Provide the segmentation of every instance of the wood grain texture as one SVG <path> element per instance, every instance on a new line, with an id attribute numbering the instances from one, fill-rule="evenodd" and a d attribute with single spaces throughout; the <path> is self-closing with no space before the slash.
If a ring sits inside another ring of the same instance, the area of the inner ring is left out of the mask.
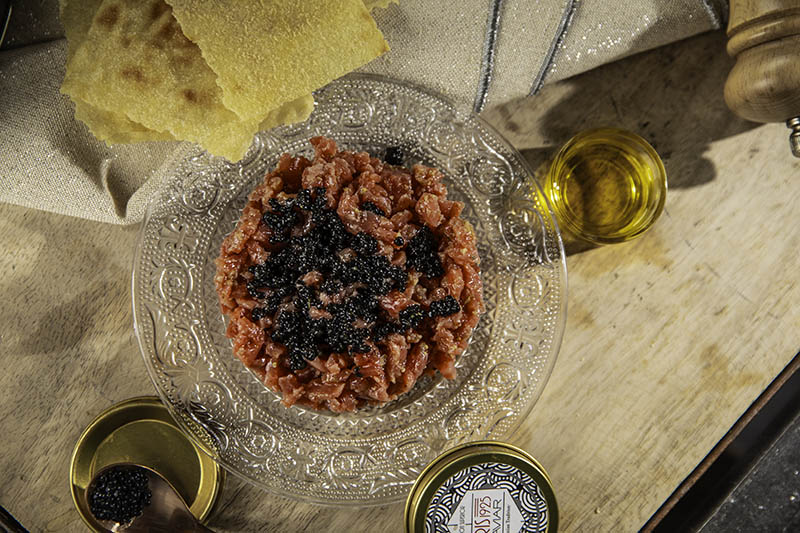
<path id="1" fill-rule="evenodd" d="M 796 0 L 731 0 L 730 17 L 728 28 L 728 53 L 737 60 L 725 85 L 725 100 L 730 108 L 743 118 L 758 122 L 783 122 L 800 115 L 800 17 L 800 3 Z"/>
<path id="2" fill-rule="evenodd" d="M 732 61 L 720 53 L 726 38 L 718 32 L 637 56 L 546 88 L 538 97 L 490 110 L 485 116 L 508 137 L 535 167 L 543 168 L 560 144 L 578 130 L 607 125 L 631 129 L 650 140 L 663 157 L 671 185 L 664 214 L 649 233 L 629 243 L 585 250 L 568 256 L 569 308 L 564 342 L 551 379 L 528 420 L 511 440 L 539 458 L 552 477 L 561 508 L 563 531 L 637 531 L 800 348 L 800 273 L 796 267 L 800 239 L 797 212 L 800 201 L 800 163 L 783 150 L 784 128 L 777 125 L 757 126 L 737 118 L 726 109 L 720 94 Z M 84 531 L 68 492 L 68 457 L 81 430 L 99 411 L 120 400 L 153 392 L 133 337 L 129 290 L 130 266 L 138 229 L 106 225 L 1 204 L 0 231 L 3 306 L 0 310 L 0 351 L 4 370 L 0 375 L 0 502 L 32 531 Z M 365 508 L 311 506 L 272 496 L 230 476 L 217 512 L 207 525 L 218 532 L 402 532 L 402 505 Z"/>

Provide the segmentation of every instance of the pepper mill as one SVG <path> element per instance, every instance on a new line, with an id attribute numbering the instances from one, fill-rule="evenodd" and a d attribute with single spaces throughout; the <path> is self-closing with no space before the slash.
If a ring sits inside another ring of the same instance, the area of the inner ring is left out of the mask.
<path id="1" fill-rule="evenodd" d="M 790 145 L 794 156 L 800 157 L 800 0 L 730 0 L 727 53 L 737 60 L 727 79 L 724 90 L 724 98 L 729 108 L 743 118 L 757 122 L 785 122 L 792 131 L 790 135 Z"/>

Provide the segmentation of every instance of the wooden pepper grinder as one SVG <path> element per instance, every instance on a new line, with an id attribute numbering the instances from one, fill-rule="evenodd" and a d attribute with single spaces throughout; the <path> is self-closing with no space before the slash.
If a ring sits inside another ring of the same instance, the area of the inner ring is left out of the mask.
<path id="1" fill-rule="evenodd" d="M 727 53 L 737 61 L 728 76 L 724 91 L 724 98 L 729 108 L 743 118 L 757 122 L 785 122 L 791 130 L 790 143 L 793 155 L 800 158 L 800 0 L 730 0 Z"/>

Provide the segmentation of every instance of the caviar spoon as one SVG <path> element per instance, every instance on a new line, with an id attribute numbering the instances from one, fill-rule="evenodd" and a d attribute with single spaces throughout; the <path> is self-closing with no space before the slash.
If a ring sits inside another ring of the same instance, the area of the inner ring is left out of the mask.
<path id="1" fill-rule="evenodd" d="M 212 530 L 202 525 L 190 511 L 183 499 L 170 483 L 155 471 L 147 467 L 132 463 L 120 463 L 105 467 L 97 472 L 87 487 L 84 497 L 96 523 L 104 531 L 134 533 L 144 532 L 159 533 L 213 533 Z M 136 516 L 121 523 L 107 517 L 115 515 L 120 516 Z M 148 488 L 151 496 L 145 495 Z"/>

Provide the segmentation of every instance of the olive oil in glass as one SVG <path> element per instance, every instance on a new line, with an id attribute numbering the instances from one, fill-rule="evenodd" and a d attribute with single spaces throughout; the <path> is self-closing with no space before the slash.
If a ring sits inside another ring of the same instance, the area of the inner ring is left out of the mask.
<path id="1" fill-rule="evenodd" d="M 630 240 L 647 230 L 659 216 L 665 203 L 667 186 L 664 167 L 657 153 L 642 137 L 623 130 L 606 128 L 581 132 L 565 144 L 552 163 L 544 188 L 560 224 L 572 234 L 595 244 L 609 244 Z"/>

